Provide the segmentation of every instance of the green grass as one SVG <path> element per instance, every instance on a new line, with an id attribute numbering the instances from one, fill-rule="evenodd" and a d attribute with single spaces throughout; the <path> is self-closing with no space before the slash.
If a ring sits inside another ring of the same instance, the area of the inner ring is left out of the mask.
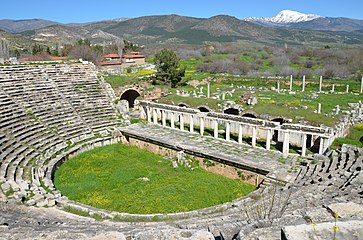
<path id="1" fill-rule="evenodd" d="M 341 148 L 341 147 L 343 144 L 347 144 L 354 145 L 359 147 L 363 147 L 363 124 L 356 124 L 355 126 L 351 127 L 351 128 L 348 134 L 345 138 L 336 138 L 332 145 L 331 146 L 332 149 L 336 149 Z"/>
<path id="2" fill-rule="evenodd" d="M 117 144 L 95 149 L 81 154 L 62 164 L 55 174 L 55 185 L 65 195 L 74 201 L 100 208 L 114 211 L 143 214 L 150 213 L 170 213 L 194 210 L 224 203 L 245 195 L 254 190 L 254 187 L 237 180 L 232 180 L 219 175 L 213 174 L 198 168 L 193 169 L 181 167 L 173 169 L 169 160 L 163 160 L 162 156 L 134 147 Z M 142 176 L 151 179 L 147 183 L 139 180 Z"/>
<path id="3" fill-rule="evenodd" d="M 134 77 L 128 76 L 113 75 L 111 76 L 104 76 L 105 81 L 109 83 L 113 89 L 117 89 L 116 88 L 131 84 L 136 83 L 139 81 L 138 79 Z"/>

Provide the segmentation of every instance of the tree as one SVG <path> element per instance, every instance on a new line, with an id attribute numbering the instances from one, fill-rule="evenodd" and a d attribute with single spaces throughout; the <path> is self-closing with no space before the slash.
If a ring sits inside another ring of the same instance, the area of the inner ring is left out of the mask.
<path id="1" fill-rule="evenodd" d="M 155 57 L 154 62 L 156 66 L 157 72 L 155 75 L 155 79 L 157 83 L 168 84 L 173 88 L 177 86 L 177 85 L 185 74 L 185 68 L 180 68 L 180 61 L 177 57 L 175 52 L 169 49 L 164 49 L 155 55 Z"/>

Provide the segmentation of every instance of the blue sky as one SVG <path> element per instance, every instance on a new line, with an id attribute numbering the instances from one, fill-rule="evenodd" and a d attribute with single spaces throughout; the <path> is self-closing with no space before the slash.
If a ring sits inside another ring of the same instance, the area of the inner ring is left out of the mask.
<path id="1" fill-rule="evenodd" d="M 133 17 L 153 15 L 174 14 L 197 17 L 209 17 L 221 14 L 225 14 L 241 18 L 252 16 L 263 17 L 268 17 L 276 15 L 280 11 L 286 9 L 298 11 L 305 13 L 312 13 L 325 16 L 338 17 L 347 17 L 359 19 L 363 19 L 363 0 L 247 0 L 185 0 L 181 1 L 171 0 L 108 0 L 104 1 L 80 0 L 2 0 L 0 10 L 0 19 L 20 19 L 41 18 L 65 23 L 74 22 L 85 22 L 124 17 Z"/>

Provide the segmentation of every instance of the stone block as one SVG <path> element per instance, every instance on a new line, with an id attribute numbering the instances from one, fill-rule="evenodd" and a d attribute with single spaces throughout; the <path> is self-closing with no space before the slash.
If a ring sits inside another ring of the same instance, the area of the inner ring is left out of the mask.
<path id="1" fill-rule="evenodd" d="M 8 183 L 6 182 L 2 184 L 1 187 L 2 191 L 5 193 L 6 193 L 11 190 L 11 185 Z"/>

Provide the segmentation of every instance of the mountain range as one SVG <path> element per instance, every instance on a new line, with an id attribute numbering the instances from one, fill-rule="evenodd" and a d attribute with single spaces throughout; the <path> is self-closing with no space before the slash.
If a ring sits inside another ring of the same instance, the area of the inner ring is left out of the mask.
<path id="1" fill-rule="evenodd" d="M 245 41 L 261 44 L 298 46 L 307 45 L 320 46 L 331 45 L 335 46 L 356 45 L 363 45 L 363 20 L 343 18 L 332 18 L 311 14 L 304 14 L 288 10 L 284 10 L 272 18 L 254 18 L 238 19 L 232 16 L 220 15 L 209 18 L 199 18 L 171 15 L 148 16 L 128 19 L 124 18 L 86 23 L 80 23 L 64 24 L 41 19 L 23 20 L 0 20 L 0 29 L 17 36 L 34 41 L 46 43 L 66 43 L 73 42 L 81 38 L 88 38 L 94 43 L 110 42 L 120 37 L 145 45 L 152 46 L 183 44 L 199 45 L 208 42 L 222 42 Z"/>

